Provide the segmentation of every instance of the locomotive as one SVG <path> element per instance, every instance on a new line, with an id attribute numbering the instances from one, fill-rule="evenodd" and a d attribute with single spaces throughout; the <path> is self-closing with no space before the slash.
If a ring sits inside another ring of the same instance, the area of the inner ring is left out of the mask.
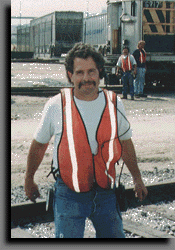
<path id="1" fill-rule="evenodd" d="M 84 18 L 84 25 L 83 36 L 84 42 L 89 43 L 103 53 L 106 59 L 106 70 L 111 79 L 110 84 L 114 84 L 117 80 L 115 74 L 115 65 L 122 51 L 122 46 L 128 46 L 132 54 L 137 47 L 138 41 L 143 40 L 146 42 L 145 49 L 147 53 L 147 71 L 145 81 L 145 85 L 158 85 L 175 86 L 175 0 L 162 1 L 160 0 L 155 1 L 141 0 L 107 0 L 107 13 L 92 16 Z"/>

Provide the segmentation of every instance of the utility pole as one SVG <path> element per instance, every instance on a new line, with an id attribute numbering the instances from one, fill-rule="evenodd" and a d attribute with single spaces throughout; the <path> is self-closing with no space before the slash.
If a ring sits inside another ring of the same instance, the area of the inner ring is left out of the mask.
<path id="1" fill-rule="evenodd" d="M 21 0 L 20 1 L 20 29 L 21 27 Z"/>
<path id="2" fill-rule="evenodd" d="M 86 17 L 89 17 L 89 0 L 85 1 L 87 2 L 87 10 Z"/>

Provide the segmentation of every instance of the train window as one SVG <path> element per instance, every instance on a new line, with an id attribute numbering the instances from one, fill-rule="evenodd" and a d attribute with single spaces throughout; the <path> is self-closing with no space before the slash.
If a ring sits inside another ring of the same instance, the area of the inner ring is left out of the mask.
<path id="1" fill-rule="evenodd" d="M 136 5 L 135 1 L 132 1 L 131 4 L 131 16 L 136 16 Z"/>

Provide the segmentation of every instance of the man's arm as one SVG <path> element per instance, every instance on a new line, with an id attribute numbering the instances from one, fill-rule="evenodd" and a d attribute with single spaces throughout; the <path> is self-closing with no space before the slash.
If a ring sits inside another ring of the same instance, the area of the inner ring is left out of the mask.
<path id="1" fill-rule="evenodd" d="M 133 65 L 134 69 L 134 73 L 136 76 L 137 72 L 137 64 L 135 64 Z"/>
<path id="2" fill-rule="evenodd" d="M 119 69 L 121 68 L 121 56 L 120 56 L 117 62 L 116 67 L 116 75 L 120 74 L 119 73 Z"/>
<path id="3" fill-rule="evenodd" d="M 147 196 L 148 192 L 142 180 L 139 168 L 138 167 L 137 162 L 136 155 L 133 143 L 131 139 L 127 140 L 125 140 L 121 141 L 122 149 L 122 157 L 133 178 L 133 181 L 135 186 L 134 191 L 135 189 L 135 196 L 139 198 L 140 201 L 145 200 L 143 199 Z"/>
<path id="4" fill-rule="evenodd" d="M 36 198 L 39 197 L 40 194 L 39 193 L 37 184 L 34 181 L 34 176 L 44 156 L 46 150 L 48 146 L 48 142 L 47 144 L 42 144 L 38 142 L 35 140 L 33 140 L 31 144 L 27 160 L 27 165 L 25 179 L 25 191 L 27 196 L 30 200 L 35 201 Z"/>
<path id="5" fill-rule="evenodd" d="M 133 72 L 136 76 L 137 70 L 137 63 L 133 55 L 130 55 L 130 59 L 133 67 Z"/>
<path id="6" fill-rule="evenodd" d="M 118 66 L 117 65 L 116 75 L 120 74 L 119 73 L 119 71 L 120 67 Z"/>

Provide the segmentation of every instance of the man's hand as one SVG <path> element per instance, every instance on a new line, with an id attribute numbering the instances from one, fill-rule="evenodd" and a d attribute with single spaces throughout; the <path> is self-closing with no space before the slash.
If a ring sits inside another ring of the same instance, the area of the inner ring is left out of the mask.
<path id="1" fill-rule="evenodd" d="M 135 187 L 134 186 L 135 196 L 141 201 L 143 201 L 147 195 L 148 193 L 148 192 L 142 180 L 139 168 L 138 168 L 136 156 L 134 147 L 133 143 L 131 139 L 127 140 L 121 141 L 122 149 L 122 157 L 133 178 L 133 180 Z"/>
<path id="2" fill-rule="evenodd" d="M 143 201 L 146 197 L 148 193 L 147 189 L 144 184 L 142 180 L 143 179 L 138 179 L 140 180 L 134 180 L 134 185 L 135 185 L 134 189 L 135 193 L 135 197 L 136 197 L 141 201 Z"/>
<path id="3" fill-rule="evenodd" d="M 33 202 L 35 202 L 36 198 L 38 198 L 40 195 L 37 184 L 33 181 L 33 178 L 26 177 L 25 180 L 25 192 L 27 197 Z"/>

